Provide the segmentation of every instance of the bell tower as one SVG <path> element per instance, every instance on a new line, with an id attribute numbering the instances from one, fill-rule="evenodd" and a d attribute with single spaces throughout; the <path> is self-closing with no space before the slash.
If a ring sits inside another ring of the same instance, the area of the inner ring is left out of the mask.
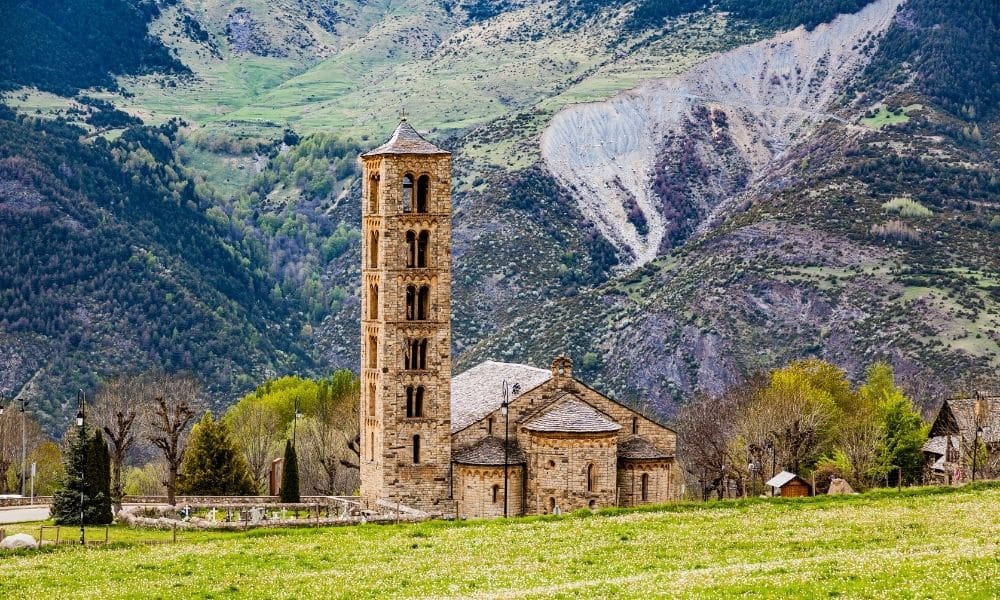
<path id="1" fill-rule="evenodd" d="M 451 154 L 424 140 L 404 118 L 385 144 L 361 155 L 363 174 L 362 222 L 361 421 L 361 495 L 364 506 L 375 509 L 380 501 L 395 503 L 432 513 L 453 513 L 450 476 L 451 458 L 450 416 L 451 351 L 450 320 L 451 272 Z"/>

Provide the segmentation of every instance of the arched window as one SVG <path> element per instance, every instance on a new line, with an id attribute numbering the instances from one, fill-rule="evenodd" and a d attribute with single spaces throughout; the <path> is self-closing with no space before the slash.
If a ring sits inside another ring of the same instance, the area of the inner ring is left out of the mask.
<path id="1" fill-rule="evenodd" d="M 414 435 L 412 439 L 413 459 L 413 464 L 420 464 L 420 435 Z"/>
<path id="2" fill-rule="evenodd" d="M 428 231 L 421 231 L 418 237 L 417 242 L 416 257 L 415 262 L 417 268 L 426 268 L 428 264 L 429 236 L 430 235 Z"/>
<path id="3" fill-rule="evenodd" d="M 407 174 L 403 176 L 402 195 L 402 208 L 404 213 L 410 213 L 413 209 L 413 190 L 414 186 L 413 175 Z"/>
<path id="4" fill-rule="evenodd" d="M 406 389 L 406 418 L 421 418 L 424 416 L 423 409 L 423 404 L 425 388 L 422 386 L 408 386 Z"/>
<path id="5" fill-rule="evenodd" d="M 406 245 L 406 257 L 405 262 L 407 268 L 415 268 L 417 265 L 417 236 L 415 232 L 411 231 L 407 231 L 405 235 Z"/>
<path id="6" fill-rule="evenodd" d="M 498 502 L 499 496 L 499 492 L 500 486 L 498 485 L 493 485 L 492 488 L 492 503 L 496 504 Z"/>
<path id="7" fill-rule="evenodd" d="M 404 369 L 409 370 L 421 370 L 426 369 L 427 359 L 426 361 L 427 349 L 427 339 L 412 339 L 407 341 L 404 354 Z"/>
<path id="8" fill-rule="evenodd" d="M 370 383 L 368 390 L 368 414 L 373 417 L 375 416 L 376 408 L 376 384 Z"/>
<path id="9" fill-rule="evenodd" d="M 638 421 L 637 417 L 633 417 L 632 420 L 632 434 L 638 434 Z"/>
<path id="10" fill-rule="evenodd" d="M 648 501 L 649 485 L 649 473 L 643 473 L 641 477 L 641 501 Z"/>
<path id="11" fill-rule="evenodd" d="M 417 320 L 427 320 L 429 316 L 430 290 L 429 286 L 421 286 L 418 291 L 417 296 Z"/>
<path id="12" fill-rule="evenodd" d="M 374 284 L 370 286 L 369 301 L 369 320 L 377 320 L 378 318 L 379 290 L 378 285 Z"/>
<path id="13" fill-rule="evenodd" d="M 587 490 L 589 492 L 593 492 L 595 488 L 596 480 L 596 470 L 595 465 L 592 463 L 587 466 L 586 476 Z"/>
<path id="14" fill-rule="evenodd" d="M 405 300 L 405 319 L 409 321 L 415 320 L 417 317 L 417 311 L 416 307 L 417 299 L 417 288 L 412 285 L 406 287 Z"/>
<path id="15" fill-rule="evenodd" d="M 369 247 L 369 268 L 378 268 L 379 250 L 379 231 L 372 231 L 370 236 Z"/>
<path id="16" fill-rule="evenodd" d="M 423 175 L 419 177 L 417 184 L 416 213 L 424 213 L 428 212 L 429 198 L 429 184 L 430 180 L 428 175 Z"/>
<path id="17" fill-rule="evenodd" d="M 376 336 L 369 336 L 368 350 L 367 354 L 368 362 L 368 368 L 377 368 L 377 346 L 378 344 Z"/>
<path id="18" fill-rule="evenodd" d="M 378 205 L 379 201 L 379 176 L 374 174 L 370 177 L 369 184 L 369 213 L 377 213 L 379 209 Z"/>

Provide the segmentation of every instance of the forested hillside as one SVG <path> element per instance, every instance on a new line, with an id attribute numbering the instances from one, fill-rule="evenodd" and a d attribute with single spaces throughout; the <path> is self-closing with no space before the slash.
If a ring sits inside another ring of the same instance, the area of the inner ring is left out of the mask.
<path id="1" fill-rule="evenodd" d="M 274 374 L 324 375 L 335 367 L 357 368 L 360 195 L 355 156 L 390 132 L 401 109 L 428 138 L 454 152 L 454 351 L 460 368 L 488 358 L 547 365 L 554 354 L 569 353 L 585 381 L 663 416 L 697 389 L 718 390 L 745 375 L 803 357 L 823 357 L 856 376 L 877 357 L 889 361 L 925 405 L 966 379 L 1000 370 L 998 306 L 1000 63 L 994 1 L 880 0 L 400 0 L 389 3 L 303 0 L 29 1 L 0 1 L 0 78 L 9 110 L 0 121 L 0 278 L 0 395 L 25 394 L 49 428 L 59 430 L 65 401 L 113 372 L 152 367 L 194 371 L 207 381 L 213 401 L 223 405 Z M 545 138 L 579 152 L 577 164 L 543 146 Z M 573 110 L 583 110 L 579 123 L 563 119 Z M 836 17 L 864 10 L 850 22 Z"/>

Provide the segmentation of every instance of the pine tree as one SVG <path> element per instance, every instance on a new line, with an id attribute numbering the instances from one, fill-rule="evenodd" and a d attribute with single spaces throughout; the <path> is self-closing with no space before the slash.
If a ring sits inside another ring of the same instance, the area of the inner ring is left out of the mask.
<path id="1" fill-rule="evenodd" d="M 55 492 L 53 497 L 52 514 L 55 523 L 61 525 L 80 524 L 81 506 L 81 490 L 86 493 L 84 482 L 85 478 L 85 467 L 87 456 L 87 438 L 84 428 L 79 428 L 75 436 L 70 437 L 69 446 L 64 456 L 65 478 L 60 489 Z"/>
<path id="2" fill-rule="evenodd" d="M 215 421 L 207 410 L 201 421 L 193 427 L 177 482 L 177 491 L 182 494 L 203 495 L 252 495 L 257 492 L 244 457 L 237 447 L 227 424 L 223 420 Z"/>
<path id="3" fill-rule="evenodd" d="M 286 445 L 283 463 L 280 496 L 281 502 L 286 503 L 296 503 L 300 502 L 299 477 L 296 451 L 290 440 L 286 440 Z"/>

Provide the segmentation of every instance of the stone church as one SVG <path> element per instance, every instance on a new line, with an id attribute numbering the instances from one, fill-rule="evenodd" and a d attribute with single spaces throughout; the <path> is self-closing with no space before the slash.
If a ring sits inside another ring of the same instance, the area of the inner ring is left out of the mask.
<path id="1" fill-rule="evenodd" d="M 664 502 L 678 496 L 681 480 L 674 463 L 676 433 L 574 379 L 571 360 L 556 356 L 549 369 L 487 361 L 452 378 L 451 335 L 451 154 L 427 142 L 404 118 L 387 143 L 362 155 L 363 189 L 361 404 L 361 500 L 368 509 L 394 508 L 464 518 L 523 515 Z"/>

